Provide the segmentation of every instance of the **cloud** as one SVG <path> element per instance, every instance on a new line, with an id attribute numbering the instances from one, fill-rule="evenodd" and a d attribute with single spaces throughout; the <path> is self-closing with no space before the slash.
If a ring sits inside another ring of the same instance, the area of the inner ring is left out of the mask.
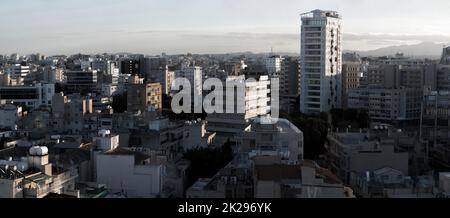
<path id="1" fill-rule="evenodd" d="M 180 30 L 133 30 L 129 31 L 125 30 L 119 30 L 121 31 L 116 31 L 120 33 L 137 34 L 177 34 L 186 33 L 190 31 Z"/>
<path id="2" fill-rule="evenodd" d="M 407 34 L 385 34 L 363 33 L 344 33 L 343 38 L 344 36 L 344 40 L 355 41 L 372 41 L 377 40 L 400 41 L 411 41 L 434 42 L 450 42 L 450 35 L 441 35 L 435 34 L 423 35 L 419 34 L 415 35 Z"/>
<path id="3" fill-rule="evenodd" d="M 344 33 L 343 36 L 344 46 L 346 50 L 357 50 L 364 51 L 377 49 L 390 46 L 401 45 L 410 45 L 417 44 L 425 42 L 442 43 L 446 43 L 450 42 L 450 35 L 438 34 L 388 34 L 366 33 Z"/>
<path id="4" fill-rule="evenodd" d="M 266 52 L 272 50 L 279 52 L 286 52 L 299 53 L 300 47 L 300 33 L 276 31 L 271 32 L 266 30 L 252 31 L 223 31 L 217 30 L 209 31 L 182 29 L 138 29 L 132 30 L 119 28 L 102 31 L 87 31 L 83 32 L 77 31 L 65 32 L 56 30 L 35 36 L 33 40 L 27 40 L 26 37 L 4 38 L 7 36 L 0 36 L 4 43 L 0 43 L 4 50 L 9 51 L 18 50 L 14 45 L 20 44 L 28 48 L 22 52 L 34 52 L 38 50 L 52 53 L 64 51 L 76 53 L 80 50 L 85 50 L 101 52 L 116 51 L 159 53 L 163 51 L 178 53 L 192 52 L 197 53 L 221 53 L 245 51 Z M 445 43 L 450 42 L 450 35 L 438 34 L 389 34 L 367 33 L 357 33 L 345 32 L 343 36 L 343 50 L 367 51 L 397 45 L 410 45 L 424 42 Z M 7 40 L 10 44 L 5 44 Z"/>
<path id="5" fill-rule="evenodd" d="M 299 40 L 299 34 L 281 33 L 265 33 L 243 32 L 229 32 L 227 33 L 220 33 L 206 34 L 190 33 L 182 35 L 185 37 L 195 38 L 202 39 L 200 38 L 207 39 L 211 39 L 234 40 L 253 40 L 257 39 L 264 40 L 271 40 L 275 41 L 286 40 L 286 41 Z"/>

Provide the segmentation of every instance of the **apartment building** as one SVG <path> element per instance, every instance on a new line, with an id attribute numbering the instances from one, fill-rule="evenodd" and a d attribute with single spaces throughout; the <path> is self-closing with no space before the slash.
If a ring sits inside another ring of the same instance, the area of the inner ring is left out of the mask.
<path id="1" fill-rule="evenodd" d="M 341 108 L 341 90 L 342 86 L 341 81 L 342 62 L 341 29 L 341 17 L 336 11 L 329 11 L 315 10 L 301 15 L 302 24 L 301 29 L 301 87 L 300 108 L 301 112 L 308 114 L 316 114 L 322 112 L 327 112 L 334 108 Z"/>

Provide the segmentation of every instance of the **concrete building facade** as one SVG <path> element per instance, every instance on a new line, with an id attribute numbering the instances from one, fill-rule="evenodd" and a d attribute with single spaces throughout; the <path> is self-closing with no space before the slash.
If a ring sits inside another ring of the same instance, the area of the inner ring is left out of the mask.
<path id="1" fill-rule="evenodd" d="M 300 108 L 301 112 L 308 114 L 314 113 L 327 112 L 334 108 L 341 108 L 341 85 L 342 58 L 341 31 L 341 17 L 336 11 L 327 11 L 315 10 L 301 15 L 302 22 L 301 33 L 301 87 Z"/>

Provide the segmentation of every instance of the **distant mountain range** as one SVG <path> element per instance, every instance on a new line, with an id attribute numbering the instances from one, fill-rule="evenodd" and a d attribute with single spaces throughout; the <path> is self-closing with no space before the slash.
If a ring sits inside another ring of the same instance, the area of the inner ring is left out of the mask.
<path id="1" fill-rule="evenodd" d="M 449 46 L 449 44 L 428 42 L 422 42 L 422 43 L 410 45 L 402 45 L 385 47 L 373 50 L 364 51 L 348 50 L 344 50 L 344 52 L 354 52 L 358 54 L 363 57 L 374 56 L 392 56 L 398 53 L 402 53 L 406 56 L 410 57 L 423 58 L 438 59 L 441 57 L 444 46 Z M 268 53 L 257 53 L 248 51 L 246 52 L 217 53 L 207 54 L 202 54 L 200 55 L 227 56 L 237 56 L 241 55 L 250 56 L 257 56 L 255 57 L 271 55 Z M 276 52 L 275 54 L 286 56 L 299 56 L 299 53 L 285 52 Z M 133 54 L 126 52 L 117 53 L 115 54 L 128 55 Z M 177 55 L 183 55 L 181 54 L 173 54 L 168 56 Z M 198 53 L 194 55 L 199 55 Z"/>
<path id="2" fill-rule="evenodd" d="M 445 44 L 442 44 L 430 42 L 422 42 L 422 43 L 411 45 L 407 45 L 391 46 L 378 49 L 374 50 L 364 51 L 344 51 L 347 52 L 355 52 L 361 56 L 383 56 L 394 55 L 397 53 L 402 53 L 406 56 L 410 56 L 420 58 L 430 58 L 435 59 L 440 57 L 444 48 Z"/>

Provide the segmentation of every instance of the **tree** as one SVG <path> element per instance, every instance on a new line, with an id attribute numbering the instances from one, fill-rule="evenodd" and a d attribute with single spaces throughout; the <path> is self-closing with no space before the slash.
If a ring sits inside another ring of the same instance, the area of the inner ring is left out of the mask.
<path id="1" fill-rule="evenodd" d="M 210 178 L 214 176 L 219 170 L 223 168 L 231 162 L 233 158 L 232 143 L 228 141 L 222 147 L 218 148 L 196 148 L 189 150 L 184 153 L 184 158 L 191 162 L 191 166 L 188 174 L 188 184 L 191 185 L 195 183 L 199 178 Z"/>
<path id="2" fill-rule="evenodd" d="M 55 93 L 61 93 L 61 92 L 65 93 L 67 92 L 67 88 L 64 84 L 58 83 L 56 83 L 55 86 Z"/>
<path id="3" fill-rule="evenodd" d="M 120 95 L 117 95 L 113 96 L 113 100 L 112 105 L 111 105 L 115 113 L 122 113 L 126 111 L 127 111 L 127 94 L 126 92 Z"/>
<path id="4" fill-rule="evenodd" d="M 348 109 L 344 110 L 344 120 L 355 121 L 357 117 L 359 112 L 358 111 L 357 109 Z"/>
<path id="5" fill-rule="evenodd" d="M 315 159 L 326 152 L 325 143 L 327 140 L 329 125 L 327 121 L 325 120 L 327 116 L 322 115 L 318 116 L 307 116 L 303 114 L 297 113 L 290 114 L 286 117 L 303 132 L 304 138 L 304 157 L 307 159 Z"/>
<path id="6" fill-rule="evenodd" d="M 347 128 L 350 124 L 352 127 L 359 128 L 367 128 L 369 124 L 369 117 L 367 111 L 359 109 L 334 109 L 330 111 L 330 113 L 332 118 L 332 122 L 333 128 Z"/>
<path id="7" fill-rule="evenodd" d="M 368 112 L 365 110 L 360 110 L 358 114 L 357 118 L 360 128 L 368 128 L 370 123 L 370 118 Z"/>

